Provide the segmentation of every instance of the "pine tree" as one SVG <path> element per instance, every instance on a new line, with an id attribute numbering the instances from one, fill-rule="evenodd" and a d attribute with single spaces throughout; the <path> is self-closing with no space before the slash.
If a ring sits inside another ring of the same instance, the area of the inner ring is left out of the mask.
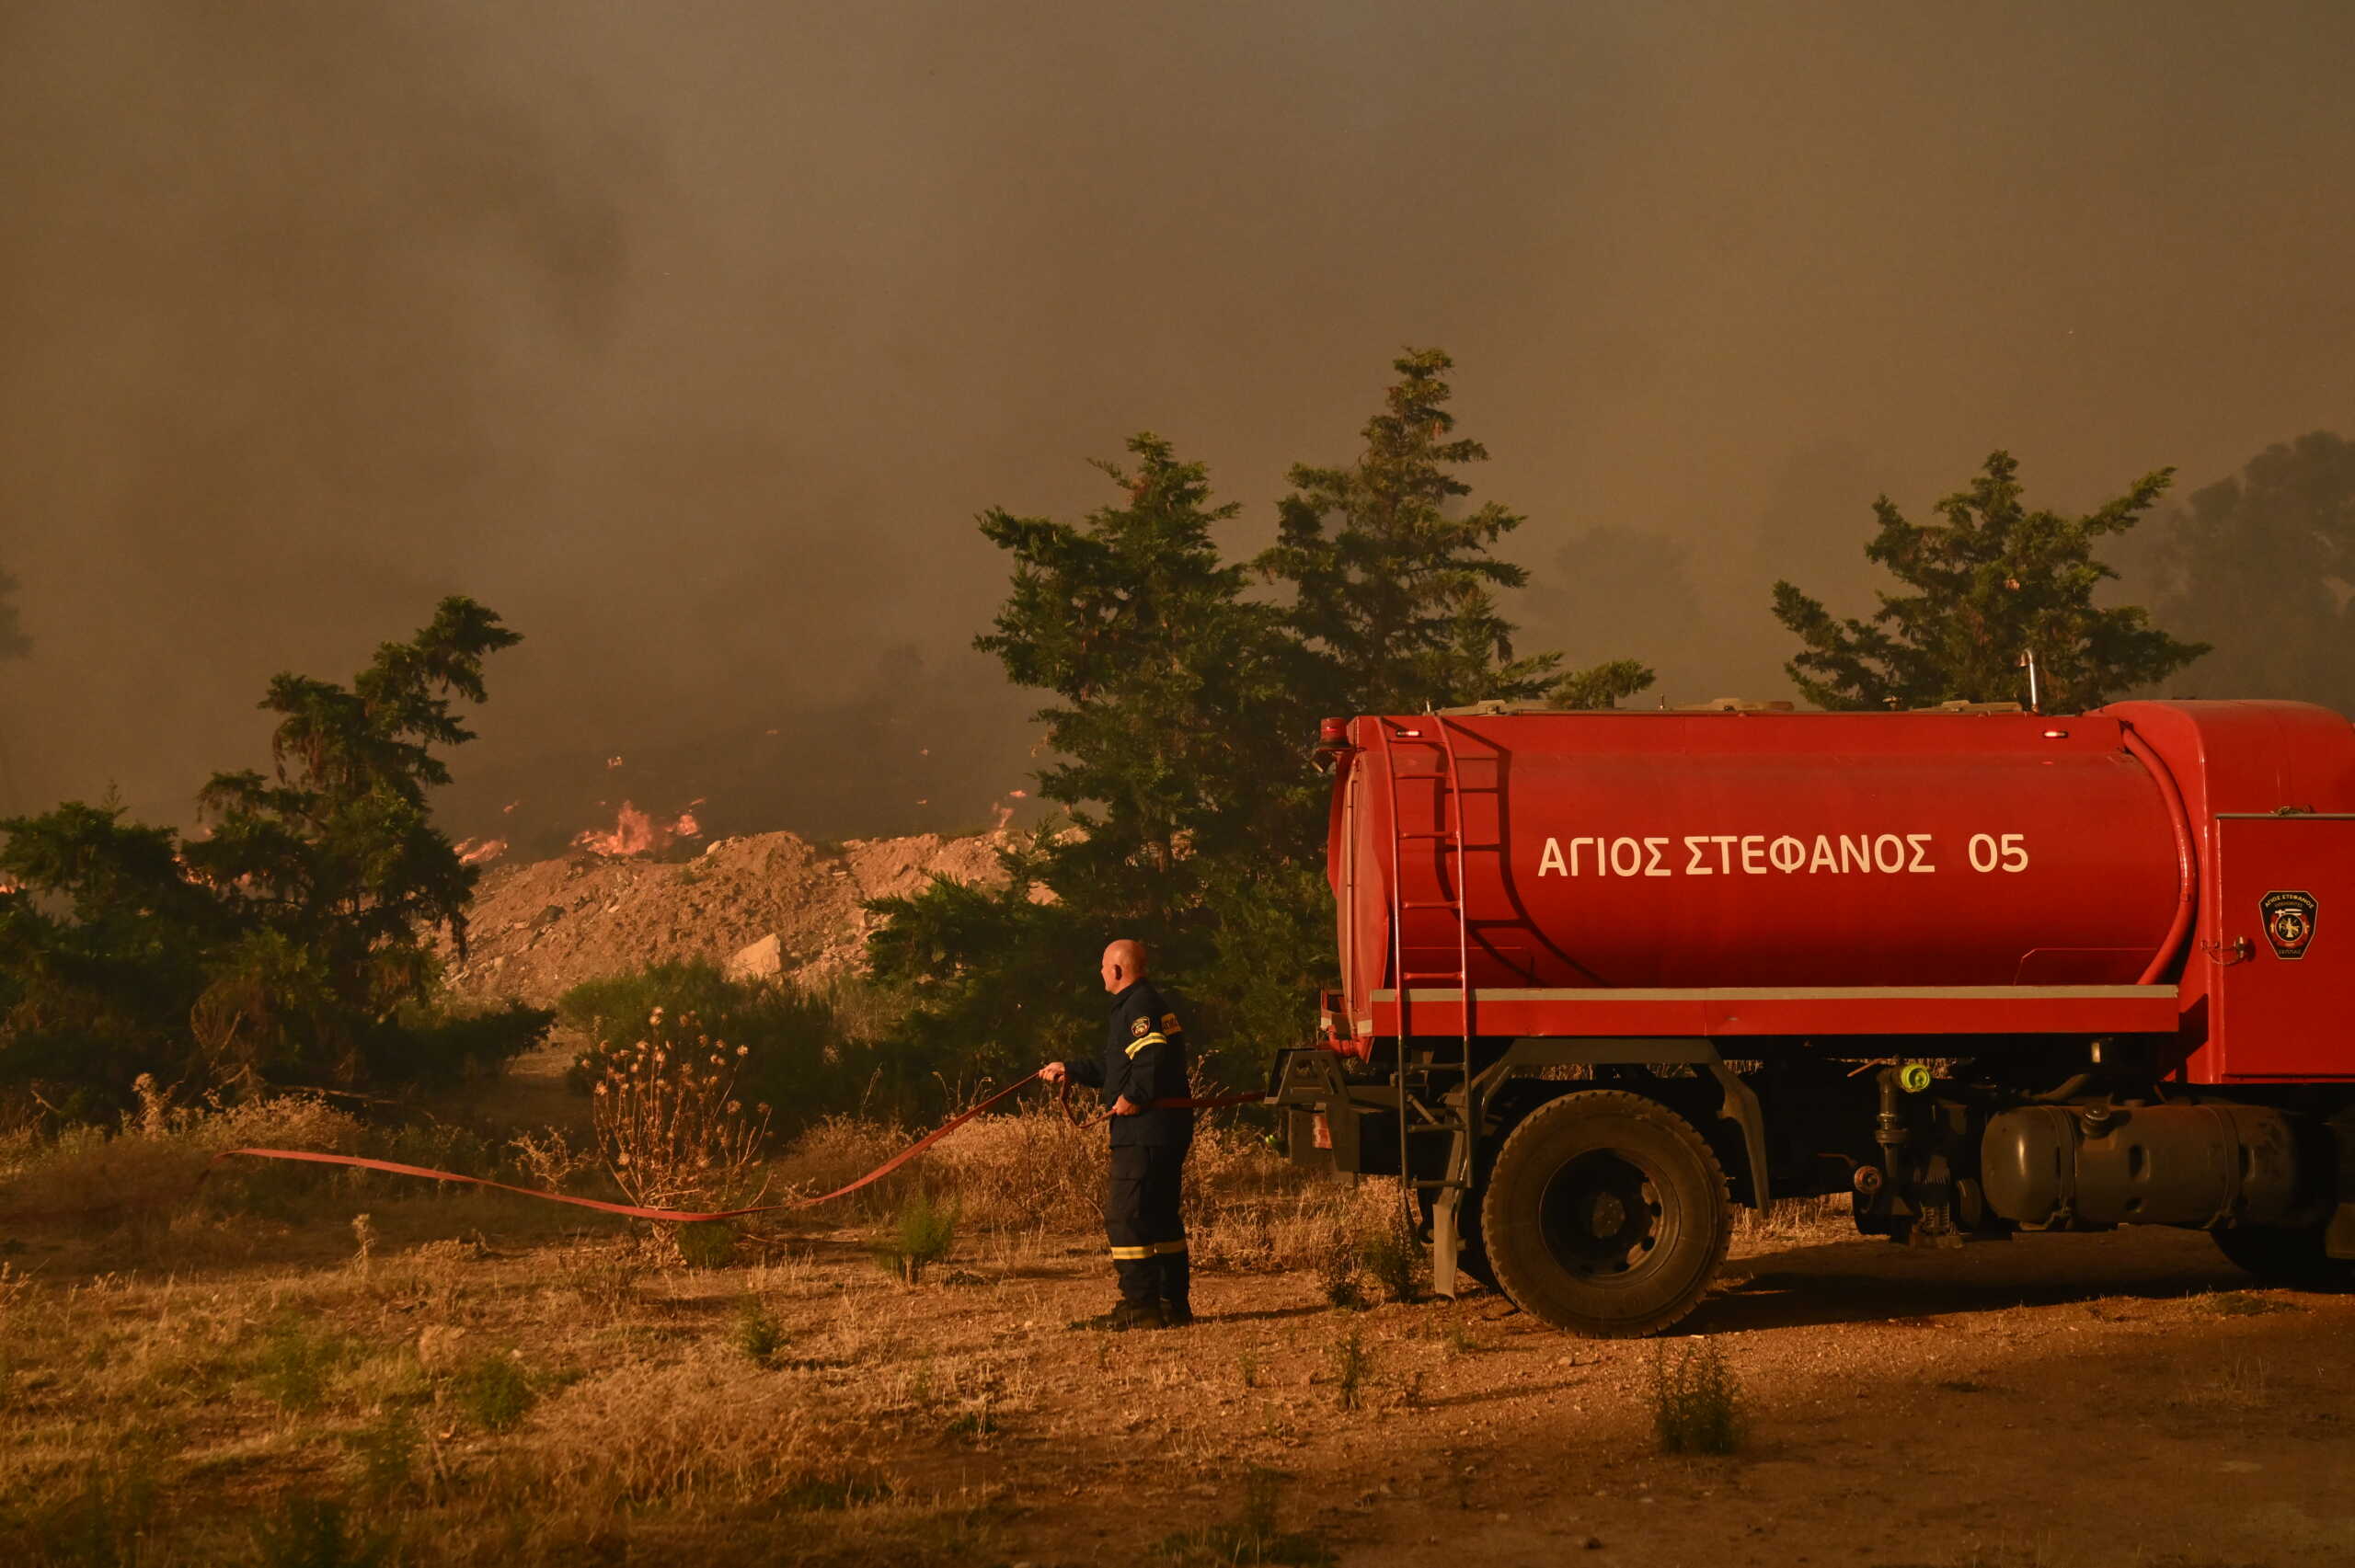
<path id="1" fill-rule="evenodd" d="M 2185 506 L 2162 520 L 2150 553 L 2159 584 L 2154 606 L 2171 624 L 2215 644 L 2215 650 L 2170 685 L 2190 695 L 2299 699 L 2355 711 L 2355 613 L 2341 601 L 2345 585 L 2355 580 L 2355 442 L 2327 431 L 2315 431 L 2257 454 L 2237 474 L 2195 492 Z"/>
<path id="2" fill-rule="evenodd" d="M 1968 487 L 1937 503 L 1941 522 L 1916 526 L 1884 495 L 1874 503 L 1878 530 L 1865 551 L 1911 591 L 1878 594 L 1881 607 L 1869 621 L 1835 619 L 1821 604 L 1785 580 L 1774 585 L 1774 613 L 1806 647 L 1786 668 L 1805 697 L 1827 709 L 1913 708 L 1954 701 L 1995 702 L 2016 699 L 2027 689 L 2019 660 L 2032 651 L 2038 662 L 2047 707 L 2086 709 L 2165 676 L 2206 652 L 2206 645 L 2180 642 L 2155 626 L 2141 607 L 2096 607 L 2095 589 L 2117 574 L 2094 556 L 2097 543 L 2130 531 L 2165 490 L 2173 470 L 2154 471 L 2095 512 L 2075 519 L 2024 507 L 2016 460 L 1999 450 Z"/>
<path id="3" fill-rule="evenodd" d="M 919 1053 L 952 1058 L 965 1072 L 1024 1070 L 1046 1055 L 1085 1050 L 1102 1013 L 1092 961 L 1106 940 L 1134 935 L 1155 948 L 1157 968 L 1195 998 L 1188 1018 L 1197 1051 L 1234 1080 L 1256 1079 L 1272 1049 L 1307 1037 L 1318 986 L 1333 983 L 1332 906 L 1323 860 L 1327 786 L 1309 763 L 1318 717 L 1559 693 L 1599 705 L 1649 683 L 1649 671 L 1628 660 L 1563 677 L 1556 655 L 1518 658 L 1491 589 L 1520 586 L 1522 571 L 1489 551 L 1521 520 L 1493 502 L 1456 517 L 1468 488 L 1453 471 L 1487 455 L 1475 441 L 1451 440 L 1444 353 L 1409 354 L 1353 466 L 1293 469 L 1276 544 L 1245 566 L 1225 562 L 1212 536 L 1237 509 L 1212 503 L 1205 471 L 1149 433 L 1129 442 L 1132 466 L 1101 464 L 1122 498 L 1075 525 L 989 511 L 980 525 L 1015 561 L 1008 600 L 979 647 L 998 657 L 1011 680 L 1061 699 L 1038 715 L 1057 761 L 1040 774 L 1040 795 L 1063 807 L 1069 832 L 1051 824 L 1001 853 L 1010 884 L 992 893 L 946 884 L 869 906 L 884 919 L 867 946 L 877 977 L 910 987 L 921 1002 L 913 1027 Z M 1272 602 L 1251 592 L 1256 577 L 1289 589 Z"/>
<path id="4" fill-rule="evenodd" d="M 1327 713 L 1414 712 L 1493 699 L 1566 698 L 1580 705 L 1603 705 L 1650 684 L 1650 671 L 1629 660 L 1564 677 L 1558 653 L 1515 657 L 1512 626 L 1497 608 L 1495 590 L 1522 588 L 1526 570 L 1492 554 L 1495 545 L 1525 520 L 1497 501 L 1464 507 L 1472 487 L 1456 471 L 1489 458 L 1481 442 L 1454 436 L 1449 356 L 1438 349 L 1410 350 L 1393 362 L 1398 379 L 1386 390 L 1384 407 L 1363 427 L 1364 449 L 1345 467 L 1294 466 L 1288 476 L 1292 491 L 1279 505 L 1279 539 L 1253 563 L 1260 573 L 1291 590 L 1290 624 L 1305 647 L 1309 686 Z"/>
<path id="5" fill-rule="evenodd" d="M 1009 599 L 976 647 L 997 656 L 1015 683 L 1052 692 L 1063 701 L 1037 714 L 1058 761 L 1039 775 L 1040 795 L 1067 807 L 1087 844 L 1060 864 L 1056 882 L 1096 876 L 1108 911 L 1160 925 L 1190 901 L 1189 863 L 1293 832 L 1283 803 L 1302 796 L 1270 783 L 1292 773 L 1309 725 L 1290 687 L 1278 612 L 1248 599 L 1248 569 L 1223 562 L 1211 531 L 1237 512 L 1234 504 L 1212 506 L 1205 468 L 1178 459 L 1166 441 L 1146 432 L 1127 443 L 1136 465 L 1097 464 L 1121 488 L 1126 504 L 1097 509 L 1080 527 L 994 510 L 982 519 L 982 532 L 1016 561 Z"/>
<path id="6" fill-rule="evenodd" d="M 454 596 L 410 642 L 385 644 L 350 687 L 287 673 L 274 679 L 260 706 L 277 715 L 272 771 L 216 773 L 199 798 L 209 833 L 192 839 L 124 821 L 120 807 L 68 803 L 46 814 L 1 821 L 0 875 L 23 891 L 0 898 L 0 1081 L 45 1082 L 97 1108 L 122 1095 L 138 1071 L 198 1087 L 261 1081 L 401 1082 L 458 1071 L 467 1059 L 495 1062 L 544 1033 L 550 1015 L 526 1008 L 454 1020 L 432 1012 L 431 933 L 444 929 L 463 951 L 466 907 L 477 876 L 431 821 L 427 792 L 450 779 L 438 751 L 472 739 L 454 704 L 484 702 L 483 659 L 519 640 L 488 608 Z"/>
<path id="7" fill-rule="evenodd" d="M 490 610 L 457 596 L 442 602 L 432 622 L 408 643 L 385 643 L 350 686 L 285 672 L 274 678 L 259 707 L 280 716 L 271 740 L 272 772 L 216 773 L 198 798 L 211 832 L 183 852 L 191 874 L 219 888 L 234 889 L 245 929 L 217 984 L 232 993 L 275 994 L 312 1055 L 329 1054 L 339 1076 L 364 1075 L 356 1055 L 366 1024 L 383 1024 L 402 1006 L 425 1001 L 433 973 L 424 933 L 443 927 L 463 954 L 468 905 L 479 875 L 432 824 L 426 792 L 451 780 L 434 749 L 460 746 L 475 736 L 452 712 L 455 699 L 484 702 L 483 659 L 520 640 Z"/>
<path id="8" fill-rule="evenodd" d="M 1095 952 L 1114 936 L 1144 939 L 1167 972 L 1199 974 L 1216 965 L 1224 922 L 1257 875 L 1295 864 L 1315 840 L 1314 780 L 1303 759 L 1314 719 L 1297 699 L 1278 612 L 1248 598 L 1248 570 L 1223 561 L 1211 534 L 1236 508 L 1212 504 L 1203 465 L 1180 460 L 1168 441 L 1146 432 L 1128 441 L 1132 464 L 1098 464 L 1121 496 L 1076 525 L 990 510 L 980 526 L 1015 562 L 1007 601 L 977 647 L 997 656 L 1014 682 L 1051 692 L 1061 701 L 1037 714 L 1056 760 L 1039 774 L 1039 794 L 1063 807 L 1063 818 L 1002 853 L 1011 886 L 993 894 L 940 883 L 917 897 L 877 901 L 884 923 L 868 948 L 878 976 L 911 985 L 925 1004 L 915 1029 L 931 1045 L 969 1044 L 964 1064 L 1014 1071 L 1046 1052 L 1076 1049 L 1101 1007 L 1092 982 Z M 1000 1055 L 975 1064 L 969 1046 L 984 1040 Z M 1221 1023 L 1238 1030 L 1231 1006 Z"/>

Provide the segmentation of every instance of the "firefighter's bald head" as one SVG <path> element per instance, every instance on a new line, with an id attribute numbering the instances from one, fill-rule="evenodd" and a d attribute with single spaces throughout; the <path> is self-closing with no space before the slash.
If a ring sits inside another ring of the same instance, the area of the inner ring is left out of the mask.
<path id="1" fill-rule="evenodd" d="M 1117 993 L 1145 976 L 1147 969 L 1147 954 L 1144 945 L 1135 939 L 1117 939 L 1107 946 L 1102 956 L 1101 972 L 1106 990 Z"/>

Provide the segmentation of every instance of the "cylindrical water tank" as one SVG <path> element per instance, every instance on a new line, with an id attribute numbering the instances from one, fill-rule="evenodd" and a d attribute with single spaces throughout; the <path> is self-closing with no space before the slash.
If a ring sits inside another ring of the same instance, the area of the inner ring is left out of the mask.
<path id="1" fill-rule="evenodd" d="M 1413 985 L 1446 986 L 1465 943 L 1470 984 L 1482 988 L 1907 987 L 2133 984 L 2165 941 L 2185 887 L 2177 801 L 2109 717 L 2011 714 L 1561 713 L 1361 717 L 1350 721 L 1334 810 L 1331 866 L 1351 995 L 1395 983 L 1400 957 Z"/>

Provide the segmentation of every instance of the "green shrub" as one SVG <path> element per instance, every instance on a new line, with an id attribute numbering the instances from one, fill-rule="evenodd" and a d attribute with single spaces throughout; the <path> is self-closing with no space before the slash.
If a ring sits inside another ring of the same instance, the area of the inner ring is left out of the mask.
<path id="1" fill-rule="evenodd" d="M 1354 1236 L 1337 1220 L 1329 1236 L 1322 1238 L 1314 1257 L 1320 1290 L 1329 1304 L 1344 1310 L 1361 1310 L 1371 1304 L 1364 1285 L 1364 1261 Z"/>
<path id="2" fill-rule="evenodd" d="M 929 1116 L 942 1107 L 942 1094 L 933 1067 L 890 1039 L 904 1008 L 896 994 L 864 982 L 847 981 L 815 990 L 780 982 L 735 981 L 707 962 L 661 964 L 582 983 L 565 992 L 557 1004 L 558 1018 L 597 1043 L 571 1064 L 566 1081 L 577 1091 L 587 1093 L 605 1072 L 615 1054 L 641 1040 L 667 1048 L 714 1041 L 750 1047 L 736 1085 L 744 1102 L 774 1107 L 773 1131 L 787 1137 L 829 1114 L 852 1110 Z"/>
<path id="3" fill-rule="evenodd" d="M 1359 1239 L 1357 1251 L 1361 1266 L 1387 1299 L 1394 1302 L 1411 1302 L 1420 1296 L 1427 1265 L 1426 1252 L 1402 1209 L 1393 1208 L 1386 1223 L 1372 1230 Z"/>
<path id="4" fill-rule="evenodd" d="M 453 1380 L 452 1392 L 458 1405 L 476 1425 L 489 1432 L 505 1432 L 519 1425 L 536 1400 L 536 1392 L 519 1360 L 512 1355 L 486 1355 L 468 1364 Z"/>
<path id="5" fill-rule="evenodd" d="M 408 1495 L 415 1482 L 415 1459 L 421 1441 L 415 1417 L 403 1410 L 391 1410 L 373 1424 L 348 1436 L 347 1445 L 359 1463 L 362 1488 L 368 1496 L 380 1500 L 390 1500 Z"/>
<path id="6" fill-rule="evenodd" d="M 1172 1535 L 1155 1545 L 1154 1552 L 1186 1568 L 1233 1568 L 1236 1565 L 1283 1565 L 1287 1568 L 1327 1568 L 1338 1562 L 1336 1554 L 1312 1535 L 1282 1532 L 1277 1523 L 1277 1495 L 1281 1474 L 1271 1470 L 1255 1466 L 1246 1471 L 1244 1501 L 1239 1520 Z"/>
<path id="7" fill-rule="evenodd" d="M 880 1502 L 890 1496 L 892 1489 L 882 1480 L 866 1473 L 805 1477 L 782 1489 L 775 1496 L 776 1505 L 788 1511 L 837 1511 Z"/>
<path id="8" fill-rule="evenodd" d="M 361 1531 L 352 1526 L 341 1503 L 299 1496 L 288 1498 L 279 1519 L 259 1522 L 253 1528 L 254 1561 L 267 1568 L 373 1568 L 388 1560 L 394 1544 L 390 1534 Z"/>
<path id="9" fill-rule="evenodd" d="M 473 1079 L 496 1074 L 518 1056 L 543 1042 L 556 1016 L 551 1011 L 513 1002 L 495 1007 L 477 1007 L 438 997 L 404 1005 L 388 1024 L 362 1035 L 359 1045 L 371 1079 L 377 1082 L 412 1084 L 430 1089 L 445 1089 Z"/>
<path id="10" fill-rule="evenodd" d="M 956 1205 L 938 1206 L 924 1189 L 918 1187 L 902 1204 L 890 1236 L 871 1251 L 879 1266 L 911 1285 L 919 1282 L 925 1269 L 946 1258 L 953 1248 L 959 1215 Z"/>
<path id="11" fill-rule="evenodd" d="M 673 1227 L 672 1239 L 683 1261 L 690 1267 L 711 1269 L 724 1267 L 733 1257 L 736 1242 L 735 1230 L 724 1221 L 681 1223 Z"/>
<path id="12" fill-rule="evenodd" d="M 143 1560 L 145 1537 L 154 1520 L 158 1491 L 151 1459 L 140 1453 L 116 1468 L 90 1466 L 73 1491 L 52 1502 L 18 1512 L 0 1503 L 0 1519 L 13 1525 L 31 1547 L 30 1562 L 86 1568 L 130 1568 Z"/>
<path id="13" fill-rule="evenodd" d="M 1650 1365 L 1656 1432 L 1662 1452 L 1728 1455 L 1740 1449 L 1745 1435 L 1745 1414 L 1737 1380 L 1714 1340 L 1694 1338 L 1672 1349 L 1665 1343 L 1654 1345 Z"/>
<path id="14" fill-rule="evenodd" d="M 738 1309 L 730 1332 L 731 1344 L 755 1364 L 764 1368 L 772 1364 L 778 1352 L 784 1348 L 787 1338 L 782 1327 L 756 1296 L 748 1294 Z"/>
<path id="15" fill-rule="evenodd" d="M 463 1127 L 438 1121 L 404 1124 L 381 1141 L 381 1157 L 389 1161 L 478 1177 L 489 1177 L 497 1174 L 498 1152 L 485 1138 Z M 436 1185 L 435 1191 L 459 1192 L 466 1189 Z M 404 1183 L 402 1192 L 415 1191 L 415 1183 Z"/>
<path id="16" fill-rule="evenodd" d="M 1354 1412 L 1363 1407 L 1373 1369 L 1373 1356 L 1359 1329 L 1352 1328 L 1347 1335 L 1334 1342 L 1328 1348 L 1337 1402 L 1342 1410 Z"/>
<path id="17" fill-rule="evenodd" d="M 267 1333 L 252 1363 L 256 1380 L 266 1396 L 289 1411 L 310 1411 L 323 1403 L 332 1376 L 354 1358 L 354 1345 L 338 1335 L 315 1333 L 301 1322 L 280 1323 Z"/>

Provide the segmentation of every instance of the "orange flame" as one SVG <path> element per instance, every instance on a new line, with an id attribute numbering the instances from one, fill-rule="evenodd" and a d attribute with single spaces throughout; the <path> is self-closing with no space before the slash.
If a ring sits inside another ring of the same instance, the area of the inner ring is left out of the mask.
<path id="1" fill-rule="evenodd" d="M 657 830 L 649 816 L 626 800 L 619 810 L 615 827 L 608 830 L 586 830 L 574 837 L 573 843 L 596 854 L 616 857 L 650 853 L 659 846 Z"/>
<path id="2" fill-rule="evenodd" d="M 659 820 L 626 799 L 621 806 L 614 827 L 609 830 L 589 829 L 575 836 L 573 844 L 601 856 L 622 857 L 650 853 L 661 849 L 676 839 L 699 837 L 703 831 L 692 807 L 705 803 L 699 796 L 673 819 Z"/>
<path id="3" fill-rule="evenodd" d="M 459 841 L 454 847 L 461 864 L 468 865 L 484 864 L 495 860 L 504 853 L 509 846 L 505 839 L 477 840 L 467 839 Z"/>

